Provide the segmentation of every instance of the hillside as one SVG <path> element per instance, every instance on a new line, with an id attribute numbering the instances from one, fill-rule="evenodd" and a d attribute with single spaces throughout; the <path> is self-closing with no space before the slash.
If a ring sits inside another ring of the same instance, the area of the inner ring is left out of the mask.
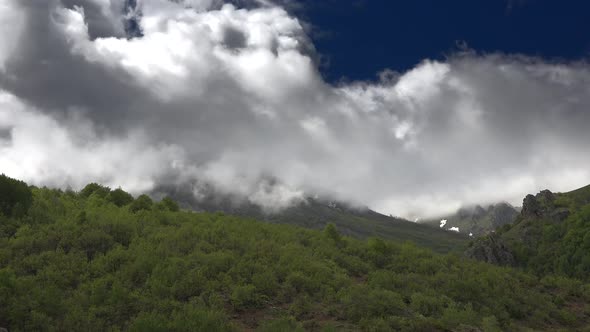
<path id="1" fill-rule="evenodd" d="M 258 206 L 241 199 L 212 191 L 207 191 L 197 200 L 190 190 L 165 188 L 160 190 L 159 195 L 168 194 L 179 202 L 181 206 L 197 211 L 210 212 L 220 212 L 259 220 L 273 223 L 294 225 L 312 229 L 322 229 L 329 223 L 333 223 L 342 234 L 360 239 L 366 239 L 373 236 L 379 237 L 397 242 L 411 241 L 420 246 L 428 248 L 440 253 L 459 252 L 464 250 L 469 240 L 466 235 L 449 232 L 433 227 L 381 214 L 364 207 L 355 207 L 345 203 L 308 197 L 303 201 L 281 210 L 272 212 L 265 211 Z"/>
<path id="2" fill-rule="evenodd" d="M 590 323 L 590 288 L 582 282 L 561 277 L 538 277 L 516 270 L 473 261 L 454 255 L 440 255 L 414 246 L 372 238 L 365 242 L 341 235 L 332 224 L 321 232 L 288 225 L 277 225 L 216 213 L 181 212 L 170 198 L 155 203 L 146 196 L 134 198 L 119 189 L 114 190 L 93 184 L 78 192 L 31 188 L 17 181 L 0 182 L 0 190 L 3 209 L 0 218 L 0 326 L 13 331 L 103 331 L 107 330 L 156 331 L 468 331 L 581 330 Z"/>
<path id="3" fill-rule="evenodd" d="M 496 235 L 492 237 L 487 237 L 475 242 L 469 253 L 488 251 L 492 247 L 501 246 L 505 257 L 513 256 L 508 261 L 487 255 L 474 255 L 483 260 L 496 260 L 501 264 L 507 264 L 518 265 L 538 274 L 557 273 L 590 281 L 590 185 L 577 190 L 566 193 L 553 193 L 548 190 L 542 191 L 536 195 L 528 195 L 523 201 L 523 208 L 513 225 L 506 225 L 499 229 Z"/>
<path id="4" fill-rule="evenodd" d="M 422 223 L 448 230 L 457 229 L 459 233 L 470 234 L 477 237 L 489 233 L 497 228 L 514 222 L 519 213 L 519 210 L 507 203 L 498 203 L 489 205 L 485 208 L 479 205 L 459 209 L 456 213 L 428 220 L 420 221 Z"/>

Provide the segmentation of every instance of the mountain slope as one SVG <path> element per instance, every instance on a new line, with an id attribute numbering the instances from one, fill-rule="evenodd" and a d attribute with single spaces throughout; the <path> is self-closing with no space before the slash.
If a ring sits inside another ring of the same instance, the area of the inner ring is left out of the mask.
<path id="1" fill-rule="evenodd" d="M 381 214 L 364 207 L 353 207 L 346 203 L 317 199 L 309 197 L 303 201 L 277 211 L 265 211 L 258 206 L 238 198 L 210 191 L 196 200 L 193 193 L 177 188 L 161 188 L 160 195 L 164 192 L 176 199 L 183 206 L 197 211 L 214 212 L 220 212 L 245 217 L 249 217 L 264 221 L 273 223 L 294 225 L 312 229 L 322 229 L 329 223 L 333 223 L 343 234 L 361 239 L 365 239 L 369 237 L 379 237 L 398 242 L 410 241 L 420 246 L 442 253 L 453 251 L 463 251 L 469 240 L 466 235 L 449 232 L 433 227 Z"/>
<path id="2" fill-rule="evenodd" d="M 362 241 L 343 236 L 332 226 L 322 232 L 286 225 L 271 224 L 217 213 L 199 213 L 180 211 L 168 200 L 153 203 L 146 195 L 130 199 L 122 192 L 92 184 L 79 193 L 33 187 L 19 199 L 9 201 L 12 206 L 25 202 L 32 192 L 30 208 L 8 216 L 0 212 L 0 327 L 13 331 L 380 331 L 478 331 L 583 330 L 590 322 L 590 293 L 582 282 L 565 278 L 539 278 L 514 269 L 502 268 L 451 255 L 440 255 L 414 246 L 374 239 Z M 10 191 L 17 188 L 13 183 L 5 187 Z"/>
<path id="3" fill-rule="evenodd" d="M 449 230 L 453 228 L 464 234 L 471 234 L 475 237 L 489 233 L 497 228 L 507 224 L 513 223 L 520 212 L 508 203 L 498 203 L 489 205 L 486 209 L 479 205 L 471 207 L 459 209 L 455 214 L 444 216 L 435 219 L 420 221 L 423 223 Z M 446 222 L 442 223 L 443 219 Z"/>
<path id="4" fill-rule="evenodd" d="M 326 203 L 311 199 L 306 202 L 289 208 L 279 213 L 262 216 L 261 220 L 277 223 L 290 224 L 316 229 L 324 228 L 327 223 L 333 223 L 344 234 L 362 239 L 375 236 L 398 242 L 411 241 L 418 245 L 432 249 L 438 252 L 447 252 L 459 249 L 467 244 L 467 237 L 456 233 L 442 231 L 438 229 L 397 218 L 386 216 L 366 208 L 356 209 L 332 202 Z"/>
<path id="5" fill-rule="evenodd" d="M 504 249 L 504 256 L 512 255 L 514 259 L 513 264 L 519 265 L 539 274 L 547 274 L 556 273 L 583 279 L 590 280 L 590 185 L 567 193 L 553 193 L 548 190 L 542 191 L 536 195 L 527 195 L 523 201 L 522 211 L 513 225 L 507 225 L 499 229 L 495 236 L 483 238 L 475 242 L 468 251 L 468 255 L 478 252 L 489 251 L 492 241 L 497 248 L 499 242 Z M 491 258 L 503 264 L 511 264 L 495 256 Z M 490 261 L 487 258 L 478 258 Z"/>

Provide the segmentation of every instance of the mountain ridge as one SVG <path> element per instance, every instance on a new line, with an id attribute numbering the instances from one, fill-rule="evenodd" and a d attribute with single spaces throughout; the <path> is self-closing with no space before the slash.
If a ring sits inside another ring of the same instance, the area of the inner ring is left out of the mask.
<path id="1" fill-rule="evenodd" d="M 506 202 L 498 202 L 500 203 L 490 204 L 485 208 L 480 205 L 475 205 L 461 208 L 454 213 L 434 218 L 430 218 L 420 222 L 428 225 L 435 226 L 452 231 L 457 231 L 466 234 L 470 234 L 475 237 L 487 234 L 504 225 L 514 222 L 519 213 L 519 209 Z"/>
<path id="2" fill-rule="evenodd" d="M 157 196 L 169 195 L 177 201 L 185 208 L 197 211 L 214 212 L 220 212 L 243 217 L 247 217 L 271 223 L 296 225 L 311 229 L 323 229 L 327 224 L 332 223 L 337 227 L 342 234 L 362 239 L 377 237 L 400 242 L 410 241 L 420 246 L 426 247 L 442 253 L 451 252 L 460 252 L 465 248 L 469 240 L 467 236 L 442 230 L 426 225 L 378 213 L 365 206 L 355 206 L 351 204 L 339 201 L 309 196 L 282 209 L 274 211 L 268 211 L 242 197 L 218 193 L 213 190 L 206 191 L 198 200 L 188 188 L 177 187 L 175 188 L 159 188 L 153 194 Z"/>

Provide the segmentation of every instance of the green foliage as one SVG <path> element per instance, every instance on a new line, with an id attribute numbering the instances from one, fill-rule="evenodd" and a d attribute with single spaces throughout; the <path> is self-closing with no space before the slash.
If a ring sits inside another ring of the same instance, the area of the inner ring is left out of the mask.
<path id="1" fill-rule="evenodd" d="M 366 210 L 341 206 L 334 208 L 332 204 L 327 204 L 311 199 L 307 199 L 305 204 L 301 204 L 287 209 L 280 213 L 269 216 L 263 213 L 259 214 L 258 219 L 269 221 L 275 223 L 295 225 L 307 228 L 322 230 L 331 222 L 340 234 L 362 239 L 373 237 L 379 237 L 386 240 L 397 242 L 411 241 L 422 247 L 429 248 L 439 253 L 462 252 L 470 238 L 465 234 L 441 230 L 440 228 L 383 215 L 370 210 Z M 256 215 L 256 213 L 247 212 L 246 215 Z"/>
<path id="2" fill-rule="evenodd" d="M 502 332 L 502 330 L 498 321 L 496 317 L 492 316 L 488 316 L 490 317 L 484 317 L 482 323 L 482 327 L 484 332 Z"/>
<path id="3" fill-rule="evenodd" d="M 162 208 L 172 212 L 176 212 L 180 210 L 178 203 L 171 199 L 170 197 L 166 196 L 158 203 Z"/>
<path id="4" fill-rule="evenodd" d="M 0 178 L 0 214 L 9 217 L 21 217 L 25 215 L 32 203 L 33 198 L 31 190 L 26 183 L 8 177 L 1 173 Z"/>
<path id="5" fill-rule="evenodd" d="M 551 202 L 542 202 L 543 209 L 547 212 L 543 216 L 533 219 L 522 218 L 511 228 L 502 233 L 502 237 L 517 259 L 521 266 L 539 275 L 559 274 L 590 281 L 590 186 L 569 193 L 561 194 L 555 194 L 555 200 Z M 554 215 L 561 213 L 568 217 L 561 220 L 555 220 Z"/>
<path id="6" fill-rule="evenodd" d="M 336 244 L 341 246 L 342 241 L 341 236 L 333 223 L 328 223 L 324 229 L 323 232 L 325 236 Z"/>
<path id="7" fill-rule="evenodd" d="M 290 318 L 279 318 L 265 323 L 257 329 L 257 332 L 273 332 L 277 331 L 286 332 L 304 332 L 305 330 L 294 320 Z"/>
<path id="8" fill-rule="evenodd" d="M 133 202 L 134 200 L 133 196 L 130 194 L 124 191 L 120 188 L 119 188 L 112 191 L 107 195 L 106 200 L 114 204 L 119 207 L 121 207 L 129 204 Z"/>
<path id="9" fill-rule="evenodd" d="M 260 297 L 258 292 L 256 291 L 256 287 L 252 285 L 244 285 L 235 287 L 231 295 L 231 300 L 232 304 L 235 308 L 239 310 L 258 306 L 260 303 Z"/>
<path id="10" fill-rule="evenodd" d="M 141 313 L 134 319 L 129 328 L 129 331 L 146 332 L 166 332 L 170 331 L 187 332 L 218 332 L 233 331 L 232 326 L 227 323 L 227 317 L 223 312 L 189 304 L 178 310 L 174 310 L 170 316 L 164 315 L 158 312 L 146 313 Z"/>
<path id="11" fill-rule="evenodd" d="M 96 183 L 91 183 L 87 185 L 80 191 L 80 196 L 87 198 L 91 196 L 92 194 L 96 194 L 97 196 L 103 198 L 110 193 L 110 188 L 100 185 Z"/>
<path id="12" fill-rule="evenodd" d="M 47 330 L 90 331 L 227 331 L 242 330 L 275 331 L 358 331 L 432 331 L 480 329 L 486 331 L 564 329 L 577 329 L 589 323 L 590 285 L 561 276 L 538 277 L 516 270 L 476 262 L 454 255 L 440 255 L 408 243 L 395 243 L 376 238 L 360 241 L 341 235 L 332 224 L 322 232 L 285 225 L 269 224 L 222 214 L 198 213 L 177 210 L 173 201 L 153 203 L 149 197 L 141 196 L 130 203 L 119 204 L 124 194 L 92 183 L 78 194 L 46 189 L 33 189 L 33 199 L 28 214 L 21 217 L 0 216 L 0 325 L 12 331 Z"/>
<path id="13" fill-rule="evenodd" d="M 130 206 L 130 210 L 133 212 L 137 212 L 143 210 L 149 210 L 152 208 L 153 202 L 151 198 L 149 196 L 145 195 L 140 195 Z"/>

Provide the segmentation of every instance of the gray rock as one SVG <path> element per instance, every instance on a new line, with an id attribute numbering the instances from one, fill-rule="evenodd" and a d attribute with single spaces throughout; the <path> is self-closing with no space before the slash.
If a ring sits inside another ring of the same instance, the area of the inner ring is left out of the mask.
<path id="1" fill-rule="evenodd" d="M 515 261 L 514 256 L 499 237 L 495 235 L 490 235 L 479 239 L 464 253 L 467 257 L 478 260 L 497 265 L 508 266 L 515 266 Z"/>
<path id="2" fill-rule="evenodd" d="M 539 202 L 544 205 L 553 205 L 553 203 L 555 200 L 555 196 L 551 191 L 547 190 L 543 190 L 539 194 L 538 193 L 536 197 Z"/>
<path id="3" fill-rule="evenodd" d="M 529 194 L 524 198 L 523 202 L 523 206 L 521 211 L 521 215 L 526 218 L 534 218 L 540 216 L 541 212 L 541 207 L 535 196 Z"/>
<path id="4" fill-rule="evenodd" d="M 521 216 L 526 219 L 544 217 L 551 217 L 551 215 L 555 209 L 555 205 L 554 202 L 556 197 L 551 191 L 547 190 L 543 190 L 535 196 L 528 194 L 523 201 L 523 206 L 521 212 Z"/>
<path id="5" fill-rule="evenodd" d="M 489 213 L 491 217 L 491 223 L 493 228 L 497 228 L 502 226 L 506 224 L 510 224 L 514 222 L 519 213 L 515 208 L 505 203 L 500 203 L 489 207 Z"/>
<path id="6" fill-rule="evenodd" d="M 476 205 L 475 209 L 474 207 L 473 216 L 476 218 L 480 218 L 486 214 L 486 210 L 482 209 L 484 208 L 479 205 Z"/>

